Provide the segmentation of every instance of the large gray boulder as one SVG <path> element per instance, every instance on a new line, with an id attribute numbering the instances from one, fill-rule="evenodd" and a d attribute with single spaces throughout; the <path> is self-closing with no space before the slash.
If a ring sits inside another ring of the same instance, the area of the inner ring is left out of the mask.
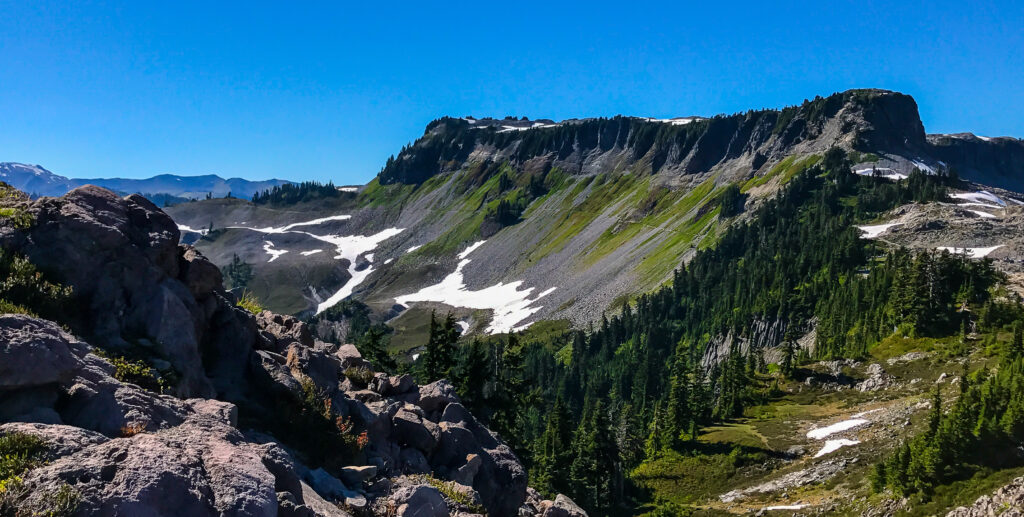
<path id="1" fill-rule="evenodd" d="M 73 373 L 82 367 L 82 362 L 73 350 L 81 350 L 83 345 L 77 340 L 52 323 L 21 315 L 6 314 L 0 317 L 0 391 L 33 387 L 66 381 L 70 379 Z"/>

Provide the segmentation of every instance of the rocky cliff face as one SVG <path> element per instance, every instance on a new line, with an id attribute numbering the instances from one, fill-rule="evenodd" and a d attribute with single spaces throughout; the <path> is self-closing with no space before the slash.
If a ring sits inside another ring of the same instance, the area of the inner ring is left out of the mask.
<path id="1" fill-rule="evenodd" d="M 177 229 L 165 214 L 137 195 L 121 198 L 96 187 L 84 187 L 58 199 L 42 199 L 29 206 L 37 221 L 28 229 L 2 228 L 0 242 L 6 250 L 24 254 L 73 288 L 80 313 L 63 322 L 84 340 L 50 322 L 26 316 L 0 315 L 0 424 L 0 433 L 25 433 L 45 441 L 47 464 L 26 472 L 17 490 L 7 491 L 1 504 L 24 508 L 46 508 L 48 493 L 77 493 L 76 515 L 346 515 L 350 512 L 396 515 L 444 515 L 484 510 L 493 515 L 517 515 L 527 496 L 525 470 L 508 446 L 464 409 L 447 381 L 419 387 L 408 376 L 392 377 L 375 372 L 352 345 L 337 345 L 313 339 L 303 322 L 267 312 L 255 316 L 235 306 L 233 296 L 222 288 L 219 271 L 191 247 L 177 245 Z M 144 356 L 170 384 L 163 395 L 119 379 L 119 368 L 107 356 Z"/>
<path id="2" fill-rule="evenodd" d="M 1013 139 L 985 139 L 939 135 L 927 136 L 913 97 L 885 90 L 851 90 L 779 110 L 762 110 L 717 117 L 659 120 L 631 117 L 534 122 L 515 120 L 441 118 L 429 125 L 423 137 L 387 162 L 378 179 L 383 184 L 418 184 L 437 174 L 452 172 L 473 161 L 509 162 L 527 172 L 542 171 L 555 167 L 577 174 L 598 174 L 617 170 L 684 175 L 719 170 L 749 176 L 763 172 L 788 155 L 819 153 L 836 144 L 863 153 L 905 159 L 909 168 L 912 161 L 952 167 L 969 176 L 995 170 L 1008 177 L 1021 172 L 1021 161 L 1012 159 L 1024 151 L 1024 145 Z"/>

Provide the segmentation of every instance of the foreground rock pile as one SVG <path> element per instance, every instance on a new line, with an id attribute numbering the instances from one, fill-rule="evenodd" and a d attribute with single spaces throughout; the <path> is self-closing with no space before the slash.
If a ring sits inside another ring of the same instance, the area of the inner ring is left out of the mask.
<path id="1" fill-rule="evenodd" d="M 37 223 L 28 229 L 0 228 L 0 246 L 24 255 L 72 289 L 80 313 L 61 324 L 21 315 L 0 315 L 0 433 L 34 434 L 46 443 L 46 462 L 25 473 L 18 491 L 6 495 L 25 507 L 44 507 L 46 496 L 71 487 L 78 497 L 75 515 L 235 515 L 330 516 L 355 514 L 437 516 L 461 514 L 577 516 L 586 514 L 565 497 L 546 501 L 527 487 L 527 473 L 510 448 L 463 407 L 447 380 L 418 387 L 411 377 L 381 374 L 351 346 L 316 341 L 302 321 L 266 312 L 255 316 L 235 306 L 233 296 L 222 288 L 219 270 L 189 246 L 178 246 L 178 229 L 164 213 L 140 196 L 119 197 L 100 188 L 82 187 L 59 199 L 44 198 L 30 205 Z M 167 384 L 164 394 L 120 380 L 114 358 L 122 354 L 145 357 Z M 334 422 L 349 448 L 318 449 L 296 436 L 318 438 L 298 417 Z"/>

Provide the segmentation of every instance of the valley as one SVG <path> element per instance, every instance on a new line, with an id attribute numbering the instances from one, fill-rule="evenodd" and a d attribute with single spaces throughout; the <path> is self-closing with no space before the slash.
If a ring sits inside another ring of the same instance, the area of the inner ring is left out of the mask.
<path id="1" fill-rule="evenodd" d="M 885 90 L 853 90 L 782 109 L 705 117 L 548 120 L 441 118 L 388 162 L 374 180 L 356 188 L 306 182 L 275 185 L 246 199 L 212 196 L 159 208 L 145 197 L 85 185 L 61 197 L 32 198 L 7 186 L 0 197 L 0 308 L 0 332 L 14 367 L 3 370 L 0 435 L 43 440 L 32 461 L 3 472 L 0 511 L 12 501 L 46 508 L 46 494 L 73 497 L 79 512 L 100 512 L 131 503 L 151 510 L 166 493 L 208 508 L 207 496 L 190 496 L 191 482 L 236 512 L 250 502 L 288 515 L 407 515 L 432 507 L 437 515 L 944 515 L 973 516 L 1024 501 L 1024 385 L 1024 163 L 1020 139 L 925 134 L 913 98 Z M 108 497 L 105 486 L 132 486 L 121 470 L 143 478 L 157 467 L 111 451 L 185 450 L 161 458 L 175 474 L 159 489 Z M 51 445 L 65 427 L 79 433 L 65 449 Z M 224 451 L 248 461 L 225 466 L 217 462 Z"/>

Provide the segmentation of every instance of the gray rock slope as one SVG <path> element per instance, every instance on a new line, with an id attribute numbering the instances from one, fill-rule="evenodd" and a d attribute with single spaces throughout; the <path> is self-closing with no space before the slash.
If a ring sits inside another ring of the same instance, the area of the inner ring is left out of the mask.
<path id="1" fill-rule="evenodd" d="M 45 508 L 46 497 L 67 485 L 80 495 L 76 515 L 347 515 L 351 512 L 396 515 L 445 515 L 484 510 L 492 515 L 538 514 L 567 505 L 527 497 L 527 473 L 506 444 L 464 409 L 447 380 L 417 387 L 409 376 L 393 377 L 377 373 L 353 346 L 316 341 L 301 321 L 267 312 L 255 316 L 238 308 L 221 284 L 219 271 L 191 247 L 177 245 L 178 232 L 169 217 L 140 196 L 120 197 L 97 187 L 82 187 L 61 198 L 36 201 L 28 207 L 38 221 L 29 229 L 0 228 L 0 243 L 7 250 L 24 254 L 73 289 L 80 312 L 64 323 L 73 333 L 52 322 L 21 315 L 0 315 L 0 433 L 20 432 L 35 435 L 47 442 L 47 463 L 26 473 L 22 490 L 8 495 L 25 508 Z M 296 408 L 308 401 L 312 393 L 327 418 L 343 422 L 360 447 L 343 462 L 324 462 L 339 451 L 310 449 L 310 445 L 285 438 Z M 118 379 L 108 355 L 139 353 L 177 373 L 178 381 L 162 395 Z"/>
<path id="2" fill-rule="evenodd" d="M 715 217 L 716 201 L 727 184 L 741 185 L 749 208 L 775 193 L 800 163 L 808 163 L 835 145 L 848 150 L 860 169 L 879 167 L 906 174 L 918 167 L 936 171 L 955 170 L 963 177 L 985 185 L 1018 190 L 1024 174 L 1024 142 L 1013 138 L 982 138 L 969 135 L 927 135 L 913 97 L 885 90 L 852 90 L 779 110 L 763 110 L 685 121 L 657 121 L 633 117 L 547 121 L 442 118 L 430 124 L 422 136 L 391 159 L 351 205 L 270 207 L 237 201 L 185 203 L 167 210 L 182 224 L 198 229 L 212 225 L 219 231 L 195 244 L 215 263 L 225 266 L 236 253 L 256 269 L 252 290 L 281 312 L 308 314 L 351 279 L 345 259 L 335 258 L 334 247 L 294 231 L 270 234 L 253 228 L 276 227 L 344 213 L 352 218 L 295 229 L 319 235 L 368 236 L 392 227 L 404 230 L 361 257 L 373 272 L 352 289 L 354 296 L 374 308 L 382 319 L 394 316 L 395 299 L 441 282 L 462 263 L 458 254 L 474 242 L 486 240 L 460 271 L 469 292 L 519 281 L 521 290 L 533 289 L 530 307 L 537 310 L 521 322 L 563 318 L 584 326 L 630 296 L 660 286 L 679 265 L 713 240 L 733 219 Z M 531 199 L 519 220 L 501 227 L 484 220 L 484 213 L 510 192 L 524 190 L 542 178 L 549 191 Z M 459 318 L 486 319 L 472 313 L 480 307 L 462 307 Z M 511 184 L 503 192 L 494 179 L 505 173 Z M 286 253 L 271 256 L 266 244 Z"/>

